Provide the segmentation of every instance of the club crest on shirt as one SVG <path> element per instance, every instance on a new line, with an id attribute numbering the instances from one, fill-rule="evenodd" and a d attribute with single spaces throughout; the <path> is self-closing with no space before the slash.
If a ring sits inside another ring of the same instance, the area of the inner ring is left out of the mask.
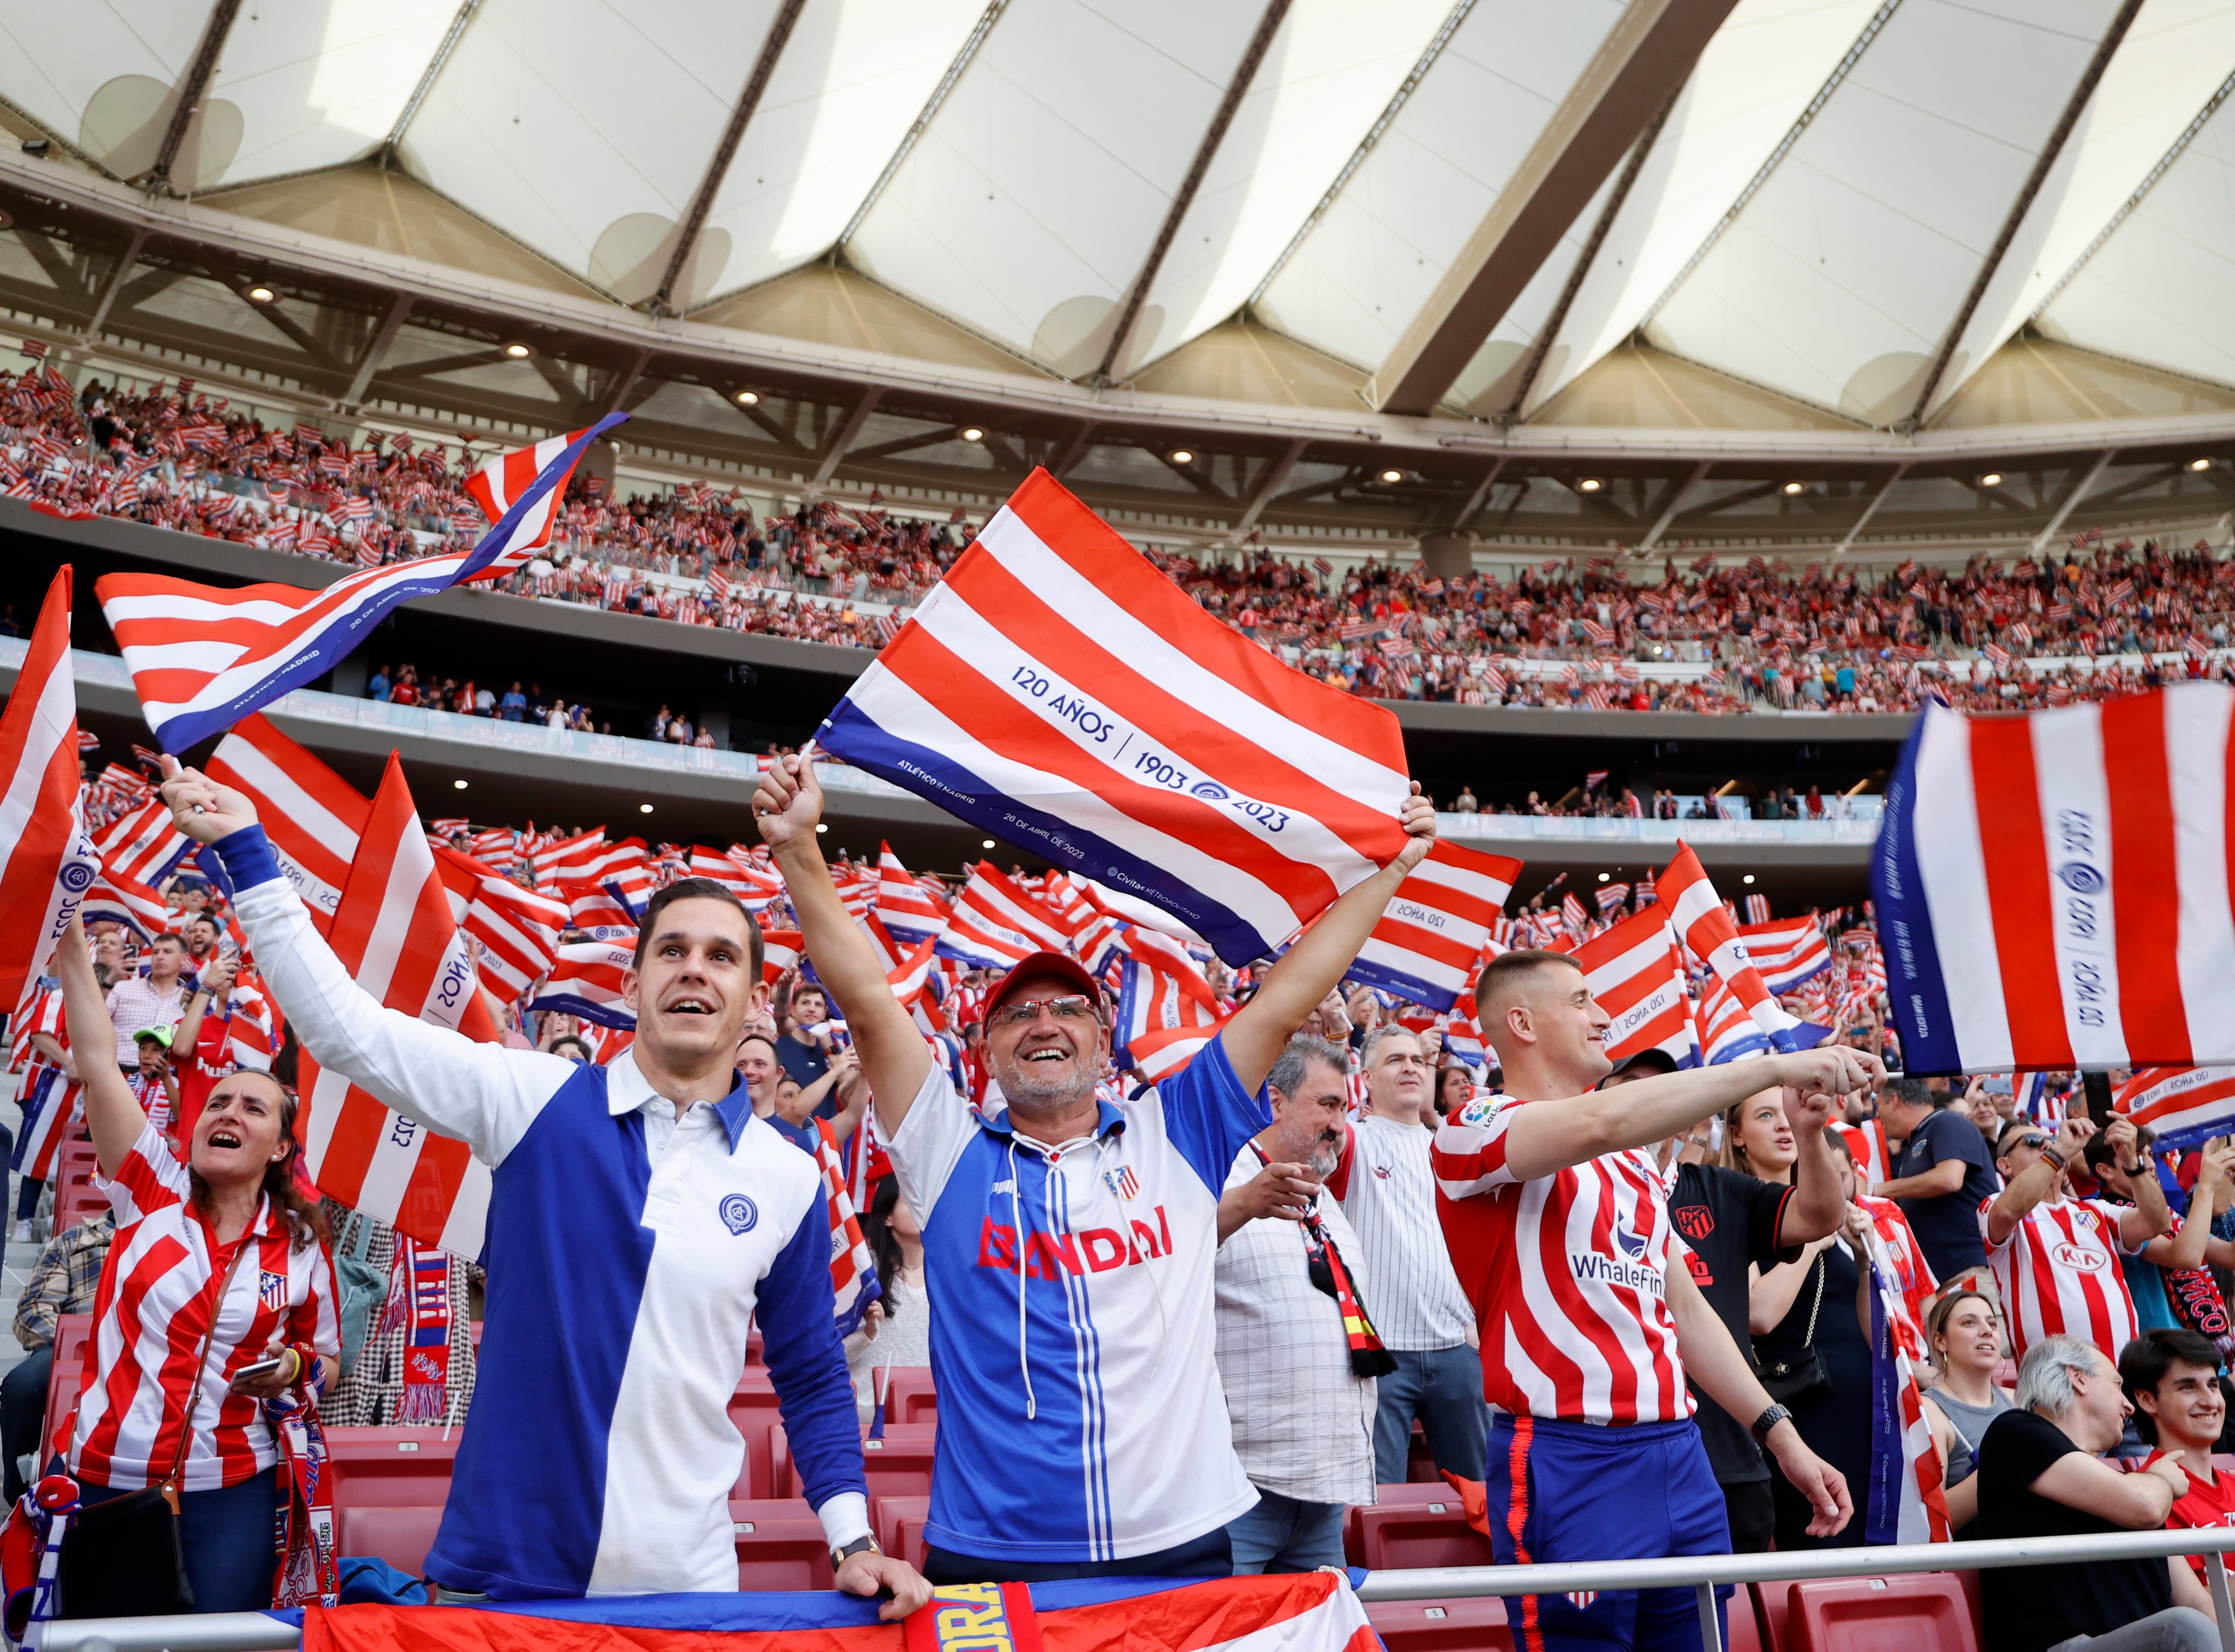
<path id="1" fill-rule="evenodd" d="M 740 1236 L 750 1230 L 757 1224 L 758 1214 L 755 1202 L 743 1194 L 734 1193 L 724 1197 L 717 1209 L 721 1220 L 733 1235 Z"/>
<path id="2" fill-rule="evenodd" d="M 273 1312 L 284 1311 L 287 1306 L 287 1275 L 260 1270 L 259 1295 L 261 1305 Z"/>
<path id="3" fill-rule="evenodd" d="M 1111 1191 L 1123 1200 L 1131 1201 L 1138 1195 L 1139 1184 L 1133 1169 L 1129 1165 L 1123 1165 L 1116 1170 L 1104 1171 L 1102 1178 Z"/>

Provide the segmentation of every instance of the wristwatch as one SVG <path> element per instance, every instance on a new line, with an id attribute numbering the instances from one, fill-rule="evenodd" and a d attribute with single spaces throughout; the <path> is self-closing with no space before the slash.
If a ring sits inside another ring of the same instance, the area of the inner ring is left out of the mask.
<path id="1" fill-rule="evenodd" d="M 832 1565 L 835 1572 L 847 1559 L 858 1553 L 882 1554 L 874 1535 L 866 1533 L 831 1550 Z"/>
<path id="2" fill-rule="evenodd" d="M 1766 1445 L 1766 1436 L 1779 1423 L 1790 1419 L 1792 1414 L 1786 1406 L 1779 1403 L 1773 1403 L 1756 1418 L 1751 1426 L 1750 1431 L 1758 1443 Z"/>

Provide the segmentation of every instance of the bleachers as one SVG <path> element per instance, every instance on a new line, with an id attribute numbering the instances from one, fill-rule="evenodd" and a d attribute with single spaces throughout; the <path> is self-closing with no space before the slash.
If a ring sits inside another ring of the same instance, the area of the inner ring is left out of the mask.
<path id="1" fill-rule="evenodd" d="M 342 1555 L 377 1557 L 411 1576 L 418 1576 L 438 1530 L 462 1432 L 425 1427 L 330 1427 L 324 1430 L 332 1468 L 337 1544 Z"/>
<path id="2" fill-rule="evenodd" d="M 938 1399 L 928 1367 L 896 1367 L 877 1373 L 885 1385 L 885 1413 L 889 1424 L 935 1423 Z"/>
<path id="3" fill-rule="evenodd" d="M 936 1426 L 927 1424 L 889 1425 L 882 1439 L 863 1439 L 865 1476 L 871 1501 L 886 1497 L 929 1497 Z M 769 1462 L 775 1483 L 782 1488 L 779 1496 L 800 1497 L 803 1489 L 796 1466 L 791 1460 L 784 1429 L 780 1423 L 769 1428 Z"/>
<path id="4" fill-rule="evenodd" d="M 73 1138 L 64 1143 L 59 1150 L 51 1184 L 54 1201 L 53 1231 L 62 1233 L 108 1208 L 108 1199 L 94 1183 L 99 1171 L 97 1157 L 89 1139 Z"/>
<path id="5" fill-rule="evenodd" d="M 1979 1652 L 1983 1634 L 1976 1572 L 1902 1575 L 1749 1586 L 1760 1628 L 1760 1652 Z M 1733 1652 L 1740 1652 L 1734 1627 Z"/>
<path id="6" fill-rule="evenodd" d="M 1374 1508 L 1419 1508 L 1439 1515 L 1464 1511 L 1461 1498 L 1445 1483 L 1406 1482 L 1378 1486 Z M 1368 1505 L 1352 1505 L 1347 1513 L 1344 1534 L 1345 1557 L 1351 1565 L 1364 1566 L 1361 1517 Z"/>
<path id="7" fill-rule="evenodd" d="M 45 1443 L 52 1440 L 61 1422 L 75 1404 L 82 1384 L 82 1370 L 85 1347 L 93 1333 L 91 1314 L 63 1314 L 57 1317 L 54 1356 L 50 1369 L 47 1405 L 41 1439 L 43 1452 Z"/>
<path id="8" fill-rule="evenodd" d="M 881 1548 L 921 1568 L 927 1545 L 925 1535 L 929 1503 L 928 1497 L 888 1496 L 875 1499 L 872 1507 L 872 1523 Z"/>
<path id="9" fill-rule="evenodd" d="M 1494 1560 L 1489 1539 L 1470 1524 L 1456 1494 L 1446 1491 L 1443 1499 L 1415 1504 L 1395 1504 L 1352 1511 L 1357 1527 L 1359 1564 L 1373 1570 L 1491 1565 Z"/>

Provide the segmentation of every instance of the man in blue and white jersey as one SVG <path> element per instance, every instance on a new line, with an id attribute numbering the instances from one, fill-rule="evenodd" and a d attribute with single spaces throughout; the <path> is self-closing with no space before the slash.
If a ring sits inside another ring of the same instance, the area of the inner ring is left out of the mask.
<path id="1" fill-rule="evenodd" d="M 1235 1454 L 1214 1353 L 1217 1200 L 1242 1146 L 1270 1122 L 1259 1090 L 1288 1039 L 1343 975 L 1404 877 L 1432 845 L 1433 810 L 1415 790 L 1403 814 L 1410 840 L 1393 863 L 1345 894 L 1291 947 L 1254 996 L 1181 1073 L 1131 1102 L 1098 1092 L 1109 1052 L 1099 987 L 1074 959 L 1046 952 L 1017 963 L 987 999 L 984 1050 L 991 1082 L 983 1110 L 968 1106 L 888 985 L 885 968 L 838 897 L 815 839 L 823 797 L 808 761 L 788 757 L 766 770 L 753 806 L 788 886 L 808 955 L 842 1005 L 869 1084 L 876 1128 L 923 1231 L 933 1369 L 941 1402 L 925 1572 L 935 1582 L 1035 1582 L 1094 1576 L 1226 1576 L 1232 1567 L 1226 1526 L 1259 1500 Z"/>
<path id="2" fill-rule="evenodd" d="M 794 1459 L 832 1546 L 838 1587 L 858 1596 L 893 1591 L 882 1616 L 896 1618 L 929 1597 L 920 1573 L 879 1553 L 870 1535 L 855 1401 L 836 1328 L 822 1182 L 815 1163 L 756 1117 L 731 1069 L 742 1026 L 762 1000 L 760 934 L 735 897 L 705 879 L 670 884 L 648 904 L 623 994 L 638 1023 L 634 1044 L 606 1066 L 483 1043 L 381 1006 L 357 985 L 311 923 L 246 797 L 167 761 L 163 793 L 181 830 L 218 853 L 238 893 L 236 909 L 270 990 L 311 1056 L 411 1120 L 465 1141 L 494 1170 L 483 1255 L 490 1278 L 478 1379 L 428 1574 L 448 1596 L 504 1599 L 736 1590 L 738 1576 L 726 1499 L 743 1463 L 744 1442 L 728 1415 L 756 1309 Z"/>

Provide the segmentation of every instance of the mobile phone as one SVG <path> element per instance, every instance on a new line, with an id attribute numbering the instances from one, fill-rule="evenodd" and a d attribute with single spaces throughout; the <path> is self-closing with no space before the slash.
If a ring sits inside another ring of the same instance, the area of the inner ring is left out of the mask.
<path id="1" fill-rule="evenodd" d="M 258 1380 L 277 1373 L 284 1366 L 286 1357 L 282 1354 L 253 1364 L 242 1369 L 235 1374 L 233 1381 L 237 1383 Z"/>

